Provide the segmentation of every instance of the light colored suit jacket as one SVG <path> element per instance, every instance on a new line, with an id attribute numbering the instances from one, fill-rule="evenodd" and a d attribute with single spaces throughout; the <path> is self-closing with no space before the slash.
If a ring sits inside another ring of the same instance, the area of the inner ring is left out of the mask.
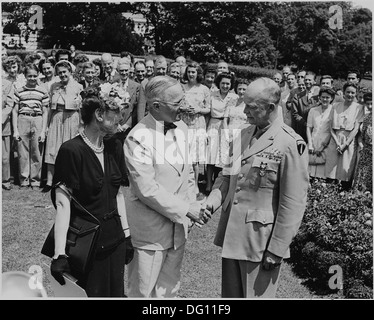
<path id="1" fill-rule="evenodd" d="M 191 204 L 195 204 L 194 177 L 192 166 L 188 160 L 188 146 L 187 125 L 181 121 L 176 122 L 177 127 L 174 131 L 176 144 L 173 140 L 173 135 L 169 133 L 165 136 L 163 130 L 163 125 L 148 114 L 130 132 L 125 141 L 124 148 L 126 164 L 129 172 L 130 187 L 129 192 L 129 198 L 126 204 L 127 214 L 133 246 L 137 248 L 149 250 L 165 250 L 173 247 L 177 248 L 184 244 L 187 238 L 189 220 L 186 216 Z M 172 147 L 177 144 L 179 148 L 178 152 Z M 166 136 L 171 141 L 165 141 Z"/>
<path id="2" fill-rule="evenodd" d="M 208 201 L 212 201 L 214 211 L 222 204 L 222 211 L 214 243 L 222 248 L 222 257 L 226 258 L 258 262 L 262 260 L 264 251 L 267 250 L 276 255 L 285 258 L 289 257 L 289 246 L 300 226 L 306 205 L 308 182 L 308 153 L 304 140 L 291 128 L 283 123 L 281 119 L 277 119 L 269 128 L 250 148 L 248 147 L 256 127 L 248 125 L 241 130 L 241 141 L 237 141 L 231 148 L 232 166 L 225 167 L 216 180 Z"/>
<path id="3" fill-rule="evenodd" d="M 81 98 L 80 94 L 83 89 L 83 86 L 77 82 L 72 78 L 71 78 L 65 87 L 61 82 L 56 82 L 51 85 L 50 93 L 51 101 L 51 109 L 54 110 L 57 108 L 57 105 L 60 95 L 65 104 L 65 110 L 79 110 L 81 106 Z"/>

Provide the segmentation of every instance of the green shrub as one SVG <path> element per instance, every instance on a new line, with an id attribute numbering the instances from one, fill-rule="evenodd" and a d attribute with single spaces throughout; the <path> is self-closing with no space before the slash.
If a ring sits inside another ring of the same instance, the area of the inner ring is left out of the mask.
<path id="1" fill-rule="evenodd" d="M 233 65 L 229 65 L 229 70 L 235 73 L 235 77 L 238 78 L 243 78 L 247 79 L 251 81 L 259 77 L 268 77 L 272 78 L 272 77 L 275 72 L 275 70 L 271 69 L 252 67 L 242 66 Z M 208 68 L 207 67 L 216 69 L 218 65 L 213 63 L 209 63 L 205 65 L 204 64 L 204 68 Z"/>
<path id="2" fill-rule="evenodd" d="M 363 287 L 372 288 L 373 280 L 372 218 L 372 194 L 367 194 L 342 191 L 339 185 L 324 183 L 320 181 L 316 181 L 311 184 L 308 193 L 308 201 L 302 224 L 291 246 L 291 260 L 295 267 L 295 271 L 306 277 L 319 280 L 327 286 L 328 280 L 331 276 L 328 272 L 330 266 L 339 265 L 343 271 L 343 282 L 344 294 L 348 292 L 351 298 L 357 291 L 368 293 L 367 288 L 357 289 L 360 283 Z M 348 286 L 353 286 L 352 291 Z"/>
<path id="3" fill-rule="evenodd" d="M 352 298 L 357 299 L 372 299 L 373 297 L 372 286 L 370 287 L 366 286 L 362 280 L 352 279 L 348 279 L 348 281 L 345 281 L 344 286 L 343 288 L 345 297 L 352 299 Z"/>

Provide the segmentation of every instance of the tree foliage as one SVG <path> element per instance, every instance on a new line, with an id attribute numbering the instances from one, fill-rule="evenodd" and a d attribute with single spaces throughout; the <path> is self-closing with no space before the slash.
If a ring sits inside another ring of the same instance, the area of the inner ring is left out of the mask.
<path id="1" fill-rule="evenodd" d="M 66 46 L 70 43 L 80 44 L 82 48 L 99 51 L 116 51 L 127 50 L 140 55 L 144 39 L 132 33 L 132 22 L 120 17 L 119 13 L 125 12 L 140 13 L 144 15 L 149 27 L 147 36 L 154 40 L 156 53 L 171 58 L 181 55 L 201 63 L 213 63 L 222 58 L 233 64 L 274 69 L 279 68 L 286 64 L 294 64 L 301 68 L 307 68 L 319 73 L 327 73 L 334 76 L 345 75 L 348 69 L 355 68 L 362 72 L 371 70 L 372 60 L 372 12 L 368 9 L 354 8 L 350 2 L 343 1 L 337 2 L 216 2 L 207 1 L 203 2 L 171 2 L 69 3 L 39 3 L 44 9 L 44 28 L 41 36 L 48 46 L 59 40 L 62 46 Z M 27 9 L 32 3 L 3 3 L 3 10 L 12 13 L 15 22 L 26 22 L 30 15 Z M 343 29 L 332 28 L 329 22 L 333 18 L 329 8 L 336 4 L 342 9 Z"/>
<path id="2" fill-rule="evenodd" d="M 40 32 L 40 39 L 46 47 L 51 47 L 58 42 L 64 49 L 73 43 L 78 49 L 101 51 L 109 50 L 112 52 L 129 51 L 133 51 L 137 50 L 137 54 L 142 54 L 142 40 L 139 36 L 132 33 L 133 27 L 133 22 L 122 17 L 121 12 L 127 12 L 131 7 L 131 3 L 122 3 L 118 5 L 108 2 L 92 2 L 88 3 L 80 2 L 71 2 L 67 3 L 55 2 L 31 2 L 27 3 L 23 2 L 17 3 L 2 3 L 3 10 L 11 13 L 13 21 L 27 23 L 31 15 L 28 11 L 32 4 L 40 5 L 43 9 L 43 28 Z"/>

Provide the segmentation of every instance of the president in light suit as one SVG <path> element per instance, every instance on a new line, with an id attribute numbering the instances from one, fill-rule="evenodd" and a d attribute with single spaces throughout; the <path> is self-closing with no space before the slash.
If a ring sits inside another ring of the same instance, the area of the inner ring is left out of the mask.
<path id="1" fill-rule="evenodd" d="M 184 92 L 179 82 L 169 76 L 156 76 L 147 83 L 145 93 L 150 112 L 129 133 L 125 141 L 124 149 L 126 162 L 129 173 L 130 186 L 127 207 L 129 225 L 135 252 L 134 257 L 128 268 L 128 297 L 167 298 L 176 297 L 180 285 L 181 267 L 190 219 L 203 224 L 199 217 L 200 206 L 195 201 L 196 197 L 194 191 L 194 175 L 191 163 L 188 158 L 188 139 L 187 125 L 180 118 L 180 109 L 184 99 Z"/>
<path id="2" fill-rule="evenodd" d="M 233 142 L 230 152 L 230 159 L 216 180 L 213 189 L 206 202 L 206 212 L 213 212 L 222 205 L 221 215 L 214 242 L 217 245 L 222 247 L 222 298 L 275 298 L 282 259 L 289 257 L 289 246 L 301 223 L 306 205 L 308 182 L 308 154 L 304 140 L 278 118 L 277 106 L 281 95 L 280 87 L 270 78 L 259 78 L 249 85 L 244 95 L 245 109 L 249 124 L 244 125 L 241 131 L 241 139 Z"/>

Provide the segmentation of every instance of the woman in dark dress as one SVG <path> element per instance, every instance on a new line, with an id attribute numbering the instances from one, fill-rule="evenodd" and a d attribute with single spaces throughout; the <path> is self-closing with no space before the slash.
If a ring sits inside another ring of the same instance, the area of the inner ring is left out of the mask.
<path id="1" fill-rule="evenodd" d="M 56 206 L 57 212 L 55 222 L 55 253 L 51 266 L 51 272 L 57 281 L 63 283 L 62 273 L 71 271 L 65 252 L 66 238 L 71 213 L 70 198 L 61 188 L 56 188 L 56 184 L 63 183 L 83 206 L 100 221 L 101 229 L 95 258 L 92 266 L 86 275 L 73 275 L 78 278 L 78 284 L 84 288 L 89 297 L 124 297 L 124 274 L 125 264 L 129 263 L 134 255 L 127 221 L 123 188 L 127 180 L 122 143 L 112 135 L 116 132 L 121 116 L 121 101 L 119 97 L 114 97 L 116 92 L 97 92 L 97 88 L 89 88 L 85 90 L 81 113 L 81 117 L 85 127 L 78 136 L 63 143 L 57 155 L 53 180 L 52 198 Z"/>

